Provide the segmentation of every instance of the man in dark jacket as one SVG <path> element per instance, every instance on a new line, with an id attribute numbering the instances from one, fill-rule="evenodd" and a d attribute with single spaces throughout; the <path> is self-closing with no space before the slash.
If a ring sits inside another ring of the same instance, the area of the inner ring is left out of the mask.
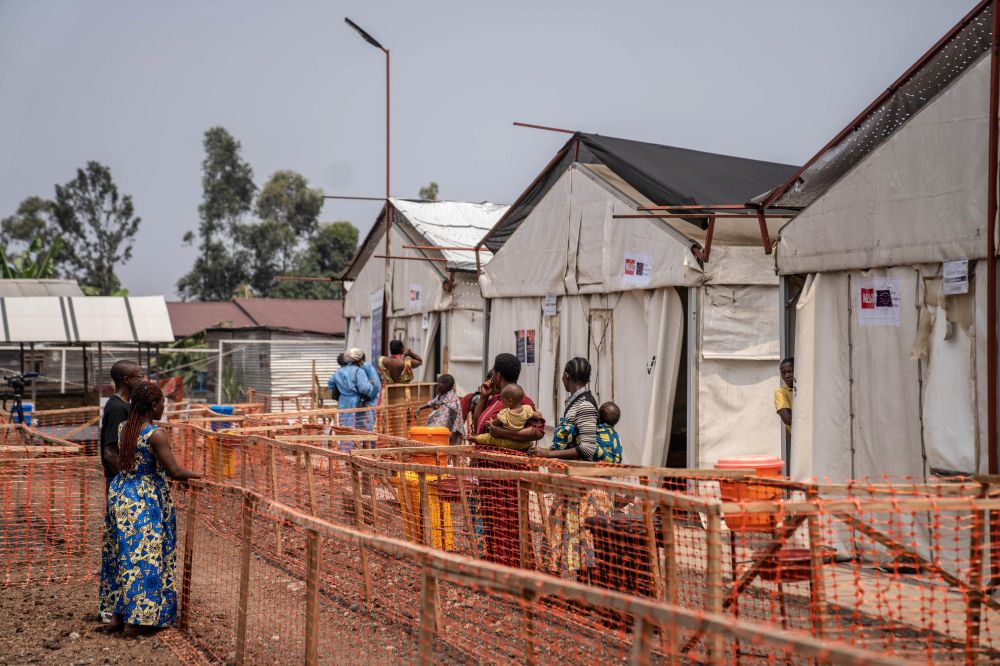
<path id="1" fill-rule="evenodd" d="M 146 378 L 138 363 L 126 360 L 119 360 L 111 366 L 110 374 L 115 386 L 115 392 L 106 402 L 102 415 L 100 434 L 100 453 L 107 488 L 118 471 L 118 426 L 127 420 L 132 390 Z"/>

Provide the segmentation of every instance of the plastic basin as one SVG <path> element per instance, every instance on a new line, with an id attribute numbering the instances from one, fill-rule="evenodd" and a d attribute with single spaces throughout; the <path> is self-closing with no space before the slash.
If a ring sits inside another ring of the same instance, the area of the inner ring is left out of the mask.
<path id="1" fill-rule="evenodd" d="M 734 481 L 720 480 L 721 497 L 724 502 L 750 502 L 776 500 L 782 498 L 782 488 L 742 480 Z M 779 458 L 771 456 L 739 456 L 720 459 L 715 465 L 715 469 L 754 469 L 756 476 L 780 478 L 784 467 L 783 461 Z M 735 532 L 760 532 L 773 530 L 773 514 L 730 514 L 725 517 L 728 528 Z"/>

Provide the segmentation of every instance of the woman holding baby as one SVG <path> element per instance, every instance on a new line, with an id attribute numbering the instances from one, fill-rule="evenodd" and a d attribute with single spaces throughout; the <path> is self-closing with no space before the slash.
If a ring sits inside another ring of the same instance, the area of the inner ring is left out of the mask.
<path id="1" fill-rule="evenodd" d="M 525 456 L 532 443 L 544 437 L 544 420 L 538 415 L 533 402 L 516 384 L 521 370 L 521 363 L 513 354 L 501 353 L 495 359 L 494 365 L 480 389 L 480 399 L 473 413 L 477 447 L 484 451 L 507 454 L 511 461 L 473 460 L 473 466 L 481 468 L 527 471 L 529 467 L 515 458 Z M 522 562 L 518 527 L 518 485 L 517 480 L 481 478 L 479 482 L 481 512 L 486 547 L 485 559 L 510 566 L 533 568 L 533 557 L 529 548 L 528 561 Z M 481 435 L 490 435 L 480 441 Z"/>

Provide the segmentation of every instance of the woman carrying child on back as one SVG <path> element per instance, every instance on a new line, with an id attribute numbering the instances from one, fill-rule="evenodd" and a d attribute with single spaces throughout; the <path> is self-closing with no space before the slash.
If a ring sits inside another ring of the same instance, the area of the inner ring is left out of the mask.
<path id="1" fill-rule="evenodd" d="M 620 417 L 620 409 L 613 403 L 604 403 L 599 409 L 595 398 L 588 387 L 591 375 L 591 364 L 583 357 L 575 357 L 566 364 L 562 378 L 564 388 L 570 396 L 566 399 L 564 415 L 554 429 L 551 449 L 532 450 L 532 454 L 540 457 L 598 462 L 621 462 L 621 445 L 614 427 Z"/>
<path id="2" fill-rule="evenodd" d="M 100 596 L 100 612 L 112 616 L 106 631 L 123 631 L 127 637 L 174 625 L 177 614 L 177 597 L 175 585 L 176 524 L 174 508 L 166 476 L 177 481 L 199 478 L 199 474 L 181 468 L 173 456 L 167 435 L 152 423 L 162 417 L 165 403 L 163 393 L 156 384 L 142 383 L 133 390 L 127 420 L 119 426 L 119 471 L 109 486 L 103 539 Z"/>

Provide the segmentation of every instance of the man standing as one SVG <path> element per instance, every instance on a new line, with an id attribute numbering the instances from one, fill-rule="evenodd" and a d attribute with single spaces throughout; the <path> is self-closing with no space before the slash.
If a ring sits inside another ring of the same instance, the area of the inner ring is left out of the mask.
<path id="1" fill-rule="evenodd" d="M 110 368 L 110 374 L 115 386 L 115 392 L 106 402 L 102 415 L 100 434 L 100 454 L 105 477 L 106 489 L 118 472 L 118 427 L 128 419 L 129 405 L 133 389 L 146 378 L 138 364 L 127 360 L 119 360 Z"/>
<path id="2" fill-rule="evenodd" d="M 382 384 L 409 383 L 413 380 L 413 370 L 421 366 L 423 362 L 422 358 L 411 350 L 404 348 L 403 342 L 399 340 L 392 340 L 389 344 L 390 357 L 382 356 L 377 359 L 379 377 Z"/>

